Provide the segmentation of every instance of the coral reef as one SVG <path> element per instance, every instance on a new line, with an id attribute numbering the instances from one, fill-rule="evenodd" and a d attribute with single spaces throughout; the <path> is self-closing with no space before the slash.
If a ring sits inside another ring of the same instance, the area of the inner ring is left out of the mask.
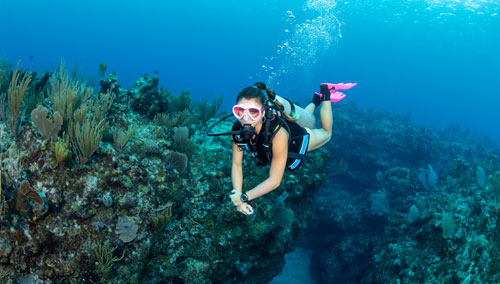
<path id="1" fill-rule="evenodd" d="M 255 214 L 248 216 L 237 213 L 229 198 L 231 188 L 231 144 L 228 137 L 208 137 L 205 132 L 208 124 L 217 120 L 221 99 L 204 100 L 193 108 L 189 89 L 175 95 L 158 86 L 160 77 L 144 75 L 129 90 L 121 89 L 116 72 L 104 77 L 107 65 L 100 66 L 101 90 L 97 92 L 86 77 L 69 76 L 63 64 L 54 72 L 35 73 L 12 68 L 12 64 L 0 58 L 0 162 L 0 283 L 267 283 L 284 268 L 284 255 L 300 246 L 311 252 L 311 274 L 318 283 L 495 283 L 500 281 L 500 241 L 500 164 L 498 148 L 489 140 L 456 127 L 435 131 L 424 128 L 397 114 L 360 109 L 353 104 L 342 102 L 335 105 L 334 143 L 308 154 L 307 163 L 295 172 L 286 172 L 280 188 L 252 202 Z M 244 172 L 246 190 L 267 178 L 269 168 L 253 166 L 255 161 L 246 154 Z M 232 121 L 216 125 L 214 132 L 224 132 L 231 128 Z"/>
<path id="2" fill-rule="evenodd" d="M 206 137 L 206 124 L 214 121 L 220 102 L 194 108 L 188 107 L 191 102 L 190 93 L 184 90 L 178 97 L 159 88 L 159 76 L 142 76 L 130 90 L 121 89 L 116 73 L 112 73 L 101 81 L 102 90 L 97 93 L 85 78 L 70 77 L 62 64 L 58 71 L 37 78 L 35 73 L 25 73 L 33 80 L 26 82 L 27 92 L 47 92 L 34 95 L 33 117 L 31 122 L 20 111 L 18 127 L 8 133 L 1 123 L 0 159 L 1 195 L 0 246 L 0 283 L 266 283 L 279 273 L 284 264 L 284 254 L 294 249 L 304 232 L 311 213 L 314 192 L 325 177 L 321 170 L 327 165 L 328 155 L 325 149 L 311 153 L 305 166 L 293 173 L 287 172 L 280 188 L 252 203 L 256 213 L 248 217 L 236 211 L 229 198 L 231 188 L 231 146 L 229 137 Z M 267 176 L 268 168 L 255 167 L 251 157 L 246 157 L 245 177 L 253 177 L 245 184 L 250 188 Z M 4 63 L 0 74 L 10 74 L 11 65 Z M 226 130 L 231 128 L 232 121 L 218 125 Z M 18 86 L 2 77 L 1 82 Z M 104 64 L 101 68 L 101 79 L 105 72 Z M 8 90 L 2 84 L 0 94 Z"/>
<path id="3" fill-rule="evenodd" d="M 499 250 L 498 235 L 500 231 L 499 188 L 499 150 L 493 142 L 486 138 L 455 127 L 433 132 L 418 126 L 405 117 L 395 114 L 360 109 L 351 103 L 339 103 L 336 108 L 333 139 L 340 142 L 327 145 L 333 157 L 342 158 L 350 167 L 343 173 L 329 177 L 317 193 L 311 225 L 301 246 L 312 251 L 312 274 L 319 283 L 496 283 L 500 281 Z M 336 160 L 331 160 L 329 167 L 333 169 L 338 167 Z"/>

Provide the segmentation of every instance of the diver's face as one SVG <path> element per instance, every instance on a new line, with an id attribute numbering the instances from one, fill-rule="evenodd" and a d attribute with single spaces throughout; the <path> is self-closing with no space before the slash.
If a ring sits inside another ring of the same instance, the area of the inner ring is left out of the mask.
<path id="1" fill-rule="evenodd" d="M 264 116 L 263 106 L 258 100 L 254 98 L 250 99 L 242 98 L 233 108 L 233 115 L 238 119 L 241 124 L 249 124 L 255 127 L 260 123 L 261 123 Z"/>

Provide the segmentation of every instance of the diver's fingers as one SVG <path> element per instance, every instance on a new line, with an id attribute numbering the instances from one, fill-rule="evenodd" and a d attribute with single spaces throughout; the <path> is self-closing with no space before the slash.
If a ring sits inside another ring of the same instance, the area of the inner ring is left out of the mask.
<path id="1" fill-rule="evenodd" d="M 246 211 L 248 212 L 248 216 L 249 215 L 253 214 L 253 210 L 251 206 L 249 204 L 247 207 L 246 205 Z"/>
<path id="2" fill-rule="evenodd" d="M 229 195 L 230 199 L 235 206 L 238 206 L 242 204 L 243 203 L 240 198 L 240 195 L 242 195 L 237 193 L 237 192 L 234 193 Z"/>

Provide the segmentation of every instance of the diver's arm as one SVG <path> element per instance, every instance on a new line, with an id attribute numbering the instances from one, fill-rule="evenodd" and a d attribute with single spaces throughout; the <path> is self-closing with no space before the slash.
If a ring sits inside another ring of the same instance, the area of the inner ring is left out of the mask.
<path id="1" fill-rule="evenodd" d="M 280 185 L 285 169 L 287 160 L 288 150 L 288 135 L 282 128 L 276 135 L 273 140 L 273 147 L 272 151 L 273 155 L 270 170 L 270 176 L 265 180 L 254 188 L 246 193 L 248 197 L 248 200 L 252 200 L 268 193 L 276 188 Z"/>
<path id="2" fill-rule="evenodd" d="M 242 187 L 243 177 L 242 170 L 243 150 L 233 142 L 232 145 L 232 179 L 233 189 L 230 196 L 231 200 L 236 207 L 238 211 L 246 215 L 253 214 L 253 208 L 247 203 L 241 201 Z"/>
<path id="3" fill-rule="evenodd" d="M 242 166 L 243 154 L 243 150 L 237 145 L 233 142 L 232 143 L 232 165 L 231 172 L 233 189 L 235 189 L 241 192 L 243 187 L 242 188 L 243 179 Z"/>

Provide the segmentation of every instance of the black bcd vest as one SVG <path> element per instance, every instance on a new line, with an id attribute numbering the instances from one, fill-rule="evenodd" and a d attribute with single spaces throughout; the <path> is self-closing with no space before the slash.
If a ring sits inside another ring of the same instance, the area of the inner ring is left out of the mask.
<path id="1" fill-rule="evenodd" d="M 288 128 L 291 133 L 289 133 L 288 153 L 287 162 L 287 168 L 290 170 L 295 170 L 300 165 L 306 154 L 309 141 L 309 133 L 295 122 L 280 119 L 275 117 L 270 121 L 269 132 L 267 135 L 271 135 L 280 123 L 286 123 L 288 127 L 284 127 L 286 131 Z M 272 142 L 270 138 L 267 147 L 265 144 L 265 124 L 264 124 L 259 134 L 254 136 L 253 139 L 245 139 L 238 135 L 232 135 L 233 140 L 240 148 L 249 152 L 256 158 L 257 165 L 263 166 L 271 164 L 272 158 Z M 235 121 L 232 128 L 232 131 L 237 131 L 243 128 L 239 121 Z"/>

